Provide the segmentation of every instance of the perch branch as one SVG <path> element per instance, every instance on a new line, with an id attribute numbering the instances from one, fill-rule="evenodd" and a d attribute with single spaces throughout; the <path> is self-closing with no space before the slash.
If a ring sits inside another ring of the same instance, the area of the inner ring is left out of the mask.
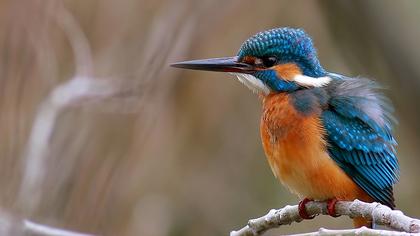
<path id="1" fill-rule="evenodd" d="M 290 235 L 288 236 L 330 236 L 343 235 L 347 236 L 358 235 L 379 236 L 405 236 L 412 235 L 414 234 L 403 232 L 398 232 L 386 230 L 381 230 L 371 229 L 366 227 L 362 227 L 360 228 L 352 229 L 334 230 L 322 228 L 315 232 L 306 233 Z"/>
<path id="2" fill-rule="evenodd" d="M 342 201 L 337 202 L 336 207 L 336 212 L 341 215 L 346 215 L 352 218 L 359 217 L 363 217 L 367 219 L 372 220 L 374 224 L 386 226 L 395 230 L 402 231 L 409 233 L 420 233 L 420 220 L 411 218 L 406 216 L 400 211 L 396 210 L 392 210 L 388 207 L 378 203 L 367 203 L 357 200 L 352 202 Z M 259 235 L 268 230 L 269 229 L 276 228 L 282 225 L 288 225 L 294 222 L 299 222 L 303 220 L 298 213 L 298 205 L 286 206 L 283 208 L 277 210 L 273 209 L 266 215 L 256 219 L 249 220 L 248 225 L 237 231 L 232 231 L 229 236 L 244 236 Z M 313 215 L 318 215 L 320 214 L 327 215 L 326 202 L 319 202 L 315 201 L 307 204 L 306 207 L 308 214 Z"/>

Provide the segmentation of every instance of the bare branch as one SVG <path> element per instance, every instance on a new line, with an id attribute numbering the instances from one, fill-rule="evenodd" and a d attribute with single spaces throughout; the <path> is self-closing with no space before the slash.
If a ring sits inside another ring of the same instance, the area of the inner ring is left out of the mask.
<path id="1" fill-rule="evenodd" d="M 320 228 L 317 232 L 313 232 L 300 234 L 288 235 L 291 236 L 328 236 L 343 235 L 350 236 L 355 235 L 376 236 L 403 236 L 414 235 L 414 234 L 403 232 L 398 232 L 385 230 L 381 230 L 371 229 L 366 227 L 362 227 L 360 228 L 353 229 L 335 230 Z"/>
<path id="2" fill-rule="evenodd" d="M 10 214 L 0 209 L 0 235 L 25 235 L 60 236 L 96 236 L 93 234 L 89 234 L 61 228 L 55 227 L 48 225 L 37 223 L 30 220 L 21 218 L 13 214 Z"/>
<path id="3" fill-rule="evenodd" d="M 76 70 L 76 74 L 80 76 L 92 76 L 93 72 L 93 61 L 91 53 L 91 49 L 88 40 L 81 27 L 73 15 L 60 3 L 57 11 L 60 13 L 56 13 L 53 17 L 56 19 L 57 23 L 63 31 L 68 39 L 72 49 L 75 59 Z"/>
<path id="4" fill-rule="evenodd" d="M 48 156 L 49 140 L 53 133 L 58 115 L 65 109 L 70 106 L 89 99 L 102 99 L 110 96 L 118 92 L 118 86 L 111 81 L 84 77 L 75 77 L 54 88 L 49 95 L 40 105 L 36 116 L 35 117 L 24 158 L 25 162 L 25 170 L 19 195 L 19 199 L 21 206 L 30 212 L 36 207 L 41 198 L 40 193 L 40 186 L 43 180 L 43 176 L 45 172 L 44 167 Z"/>
<path id="5" fill-rule="evenodd" d="M 61 5 L 58 9 L 60 14 L 54 15 L 55 19 L 67 37 L 71 46 L 75 59 L 75 63 L 76 71 L 73 77 L 57 86 L 49 93 L 39 106 L 37 113 L 34 120 L 24 155 L 24 172 L 18 198 L 19 206 L 27 212 L 32 212 L 38 205 L 41 200 L 41 185 L 44 179 L 46 162 L 49 152 L 49 142 L 54 130 L 56 121 L 61 112 L 70 106 L 75 105 L 81 102 L 102 100 L 115 95 L 124 89 L 120 81 L 112 79 L 97 78 L 93 76 L 93 63 L 89 43 L 84 33 L 74 17 L 65 7 Z"/>
<path id="6" fill-rule="evenodd" d="M 48 226 L 36 223 L 31 221 L 26 220 L 25 219 L 23 223 L 24 225 L 24 230 L 29 233 L 33 233 L 40 234 L 47 236 L 93 236 L 92 234 L 88 234 L 77 232 L 61 229 Z"/>
<path id="7" fill-rule="evenodd" d="M 351 218 L 360 217 L 364 217 L 367 219 L 372 220 L 374 224 L 383 225 L 396 230 L 411 233 L 420 233 L 420 220 L 405 216 L 401 211 L 396 210 L 392 210 L 388 207 L 378 203 L 367 203 L 356 200 L 352 202 L 342 201 L 337 202 L 336 207 L 336 212 L 341 215 L 346 215 Z M 286 206 L 283 208 L 277 210 L 273 209 L 266 215 L 256 219 L 249 220 L 248 225 L 237 231 L 232 231 L 230 235 L 233 236 L 238 236 L 259 235 L 268 230 L 269 229 L 276 228 L 282 225 L 288 225 L 294 222 L 299 222 L 303 220 L 298 213 L 298 205 Z M 318 215 L 320 214 L 327 215 L 327 206 L 326 202 L 319 202 L 315 201 L 307 204 L 306 207 L 307 212 L 311 215 Z"/>

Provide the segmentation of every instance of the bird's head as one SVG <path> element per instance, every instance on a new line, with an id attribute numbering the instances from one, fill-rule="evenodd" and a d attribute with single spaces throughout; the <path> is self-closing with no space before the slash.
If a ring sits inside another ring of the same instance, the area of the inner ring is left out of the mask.
<path id="1" fill-rule="evenodd" d="M 218 58 L 188 61 L 171 64 L 175 67 L 198 70 L 229 72 L 235 74 L 241 82 L 254 91 L 263 94 L 282 92 L 288 92 L 311 87 L 320 87 L 328 83 L 330 79 L 320 64 L 314 47 L 311 39 L 302 29 L 286 28 L 277 28 L 258 33 L 246 40 L 242 45 L 237 55 L 233 57 Z"/>

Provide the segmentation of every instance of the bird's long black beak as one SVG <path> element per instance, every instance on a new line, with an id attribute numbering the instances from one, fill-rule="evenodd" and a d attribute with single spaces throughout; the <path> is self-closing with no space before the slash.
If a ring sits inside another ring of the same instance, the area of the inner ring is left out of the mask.
<path id="1" fill-rule="evenodd" d="M 226 72 L 249 73 L 255 71 L 253 66 L 242 62 L 238 62 L 238 57 L 226 57 L 222 58 L 216 58 L 197 60 L 187 61 L 175 63 L 171 64 L 172 67 L 182 68 L 186 69 L 199 70 L 211 71 Z"/>

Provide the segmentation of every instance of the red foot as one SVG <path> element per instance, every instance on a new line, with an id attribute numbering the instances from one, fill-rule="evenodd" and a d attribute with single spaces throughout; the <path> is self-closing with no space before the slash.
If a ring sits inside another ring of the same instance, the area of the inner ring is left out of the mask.
<path id="1" fill-rule="evenodd" d="M 306 205 L 307 203 L 313 201 L 307 198 L 305 198 L 299 202 L 298 207 L 299 214 L 302 219 L 312 219 L 316 216 L 311 216 L 307 213 L 306 209 Z"/>
<path id="2" fill-rule="evenodd" d="M 327 211 L 330 216 L 335 217 L 339 217 L 340 215 L 336 213 L 335 206 L 338 200 L 335 198 L 331 199 L 330 198 L 327 202 Z"/>

